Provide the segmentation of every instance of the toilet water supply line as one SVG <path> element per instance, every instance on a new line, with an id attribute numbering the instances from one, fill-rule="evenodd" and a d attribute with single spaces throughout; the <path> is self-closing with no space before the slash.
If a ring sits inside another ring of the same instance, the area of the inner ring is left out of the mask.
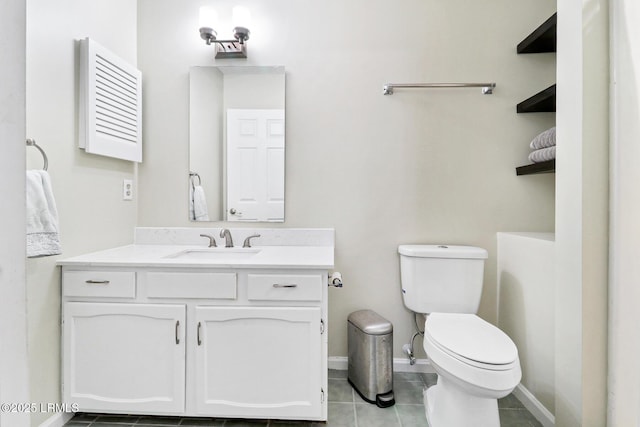
<path id="1" fill-rule="evenodd" d="M 424 331 L 421 331 L 417 320 L 418 313 L 414 313 L 414 321 L 417 332 L 414 333 L 410 341 L 410 343 L 404 344 L 402 348 L 404 353 L 409 357 L 410 365 L 414 365 L 416 361 L 413 350 L 414 346 L 414 341 L 417 336 L 424 336 Z M 424 318 L 426 319 L 427 314 Z"/>

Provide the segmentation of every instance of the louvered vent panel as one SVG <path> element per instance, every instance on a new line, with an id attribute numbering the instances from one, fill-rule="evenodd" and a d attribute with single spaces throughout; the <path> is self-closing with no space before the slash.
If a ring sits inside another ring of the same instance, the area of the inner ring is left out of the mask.
<path id="1" fill-rule="evenodd" d="M 80 101 L 85 104 L 81 111 L 85 116 L 81 121 L 81 145 L 87 152 L 137 161 L 141 161 L 141 77 L 139 71 L 90 39 L 86 39 L 81 42 L 82 61 L 84 65 L 81 76 L 85 81 L 81 83 L 84 88 Z"/>

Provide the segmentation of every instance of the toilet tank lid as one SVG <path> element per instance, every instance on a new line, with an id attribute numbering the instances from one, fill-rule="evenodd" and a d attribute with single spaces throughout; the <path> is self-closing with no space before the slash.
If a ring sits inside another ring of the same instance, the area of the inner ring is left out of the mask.
<path id="1" fill-rule="evenodd" d="M 441 258 L 475 259 L 485 259 L 488 257 L 488 253 L 485 249 L 471 246 L 449 245 L 412 245 L 400 245 L 398 248 L 398 252 L 402 255 L 412 257 Z"/>

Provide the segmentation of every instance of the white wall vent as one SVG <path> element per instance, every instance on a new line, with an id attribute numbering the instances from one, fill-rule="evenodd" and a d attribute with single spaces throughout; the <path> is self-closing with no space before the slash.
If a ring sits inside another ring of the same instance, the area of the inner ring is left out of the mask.
<path id="1" fill-rule="evenodd" d="M 140 71 L 91 39 L 87 38 L 80 41 L 79 135 L 79 146 L 89 153 L 118 158 L 138 162 L 142 162 L 141 104 L 142 100 L 141 77 Z"/>

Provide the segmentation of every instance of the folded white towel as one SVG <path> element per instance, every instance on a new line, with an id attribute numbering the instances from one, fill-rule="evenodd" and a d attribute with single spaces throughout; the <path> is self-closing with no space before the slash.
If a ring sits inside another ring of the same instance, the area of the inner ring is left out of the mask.
<path id="1" fill-rule="evenodd" d="M 556 145 L 556 128 L 555 126 L 543 132 L 538 135 L 532 140 L 530 144 L 530 148 L 535 150 L 543 148 L 551 147 Z"/>
<path id="2" fill-rule="evenodd" d="M 552 146 L 534 151 L 529 154 L 529 160 L 534 163 L 536 163 L 551 160 L 556 158 L 556 147 Z"/>
<path id="3" fill-rule="evenodd" d="M 28 170 L 26 176 L 26 241 L 27 257 L 37 257 L 61 254 L 61 247 L 59 239 L 58 216 L 56 205 L 52 190 L 49 174 L 43 170 Z"/>
<path id="4" fill-rule="evenodd" d="M 193 214 L 192 219 L 196 221 L 209 221 L 208 210 L 204 189 L 198 185 L 193 188 L 192 194 L 192 198 Z"/>

